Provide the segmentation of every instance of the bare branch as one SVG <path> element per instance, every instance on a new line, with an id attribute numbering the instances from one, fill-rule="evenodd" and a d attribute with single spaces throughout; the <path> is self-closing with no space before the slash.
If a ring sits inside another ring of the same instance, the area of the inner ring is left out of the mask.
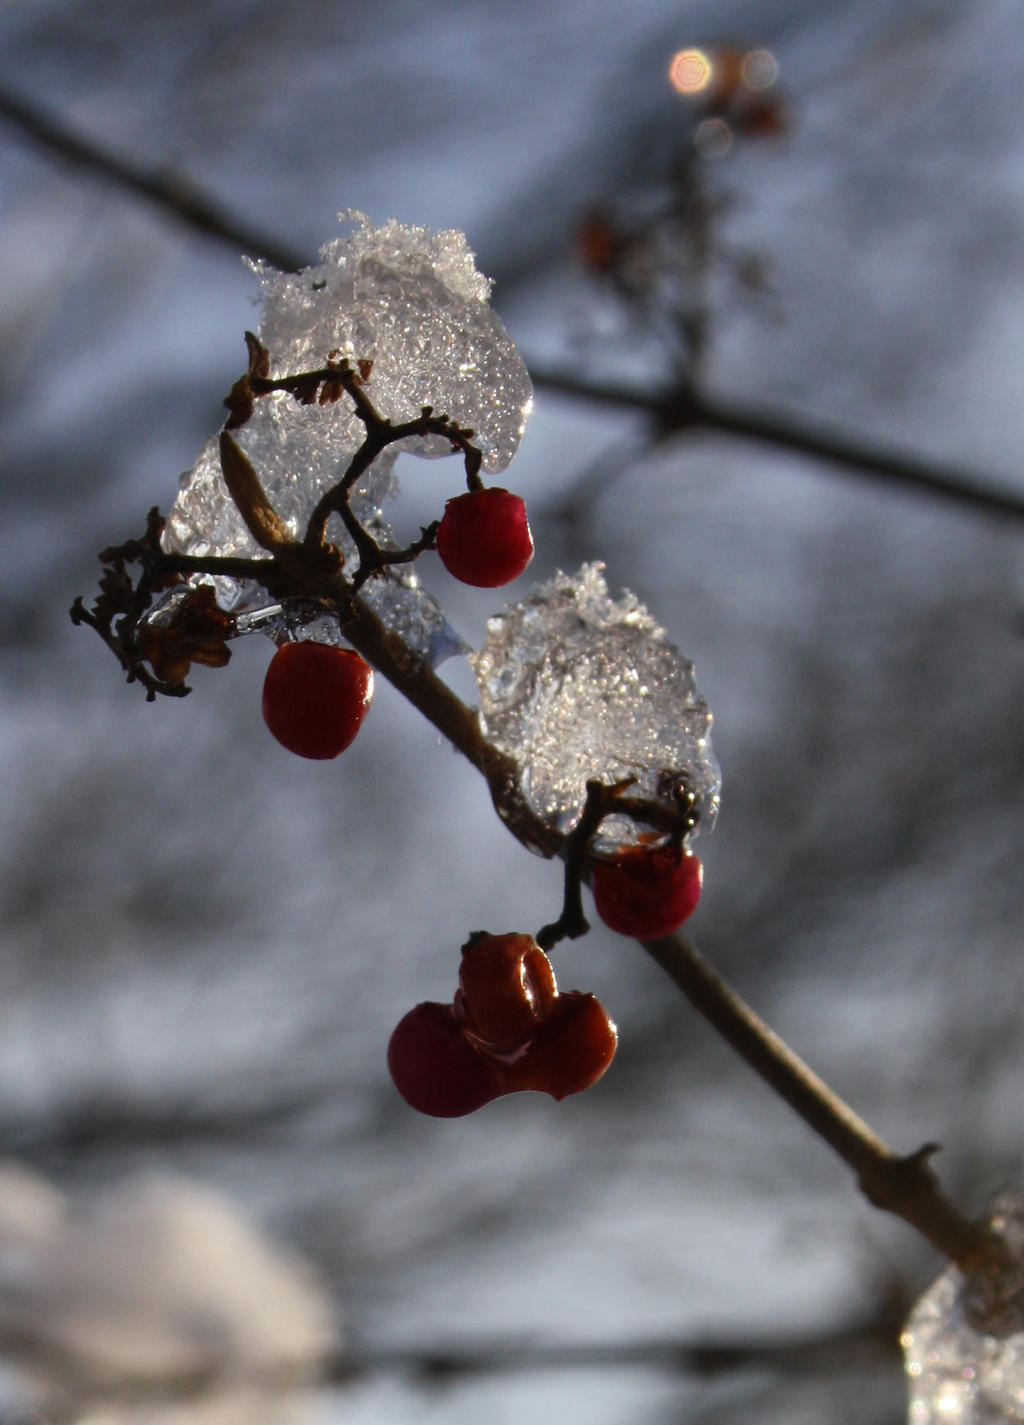
<path id="1" fill-rule="evenodd" d="M 46 1418 L 55 1423 L 76 1421 L 86 1400 L 94 1409 L 174 1403 L 198 1403 L 221 1390 L 244 1384 L 271 1396 L 349 1384 L 367 1375 L 410 1374 L 438 1386 L 472 1377 L 528 1372 L 632 1367 L 695 1380 L 711 1380 L 745 1371 L 770 1372 L 779 1378 L 811 1379 L 853 1360 L 898 1358 L 897 1323 L 884 1309 L 877 1316 L 834 1329 L 758 1339 L 653 1337 L 622 1341 L 557 1343 L 538 1339 L 507 1339 L 455 1345 L 419 1343 L 393 1349 L 341 1348 L 325 1359 L 287 1365 L 267 1365 L 226 1380 L 215 1368 L 196 1368 L 156 1375 L 127 1376 L 96 1389 L 77 1379 L 74 1404 L 51 1401 Z M 19 1338 L 16 1349 L 35 1363 L 44 1361 L 50 1372 L 74 1374 L 73 1369 L 47 1342 Z"/>
<path id="2" fill-rule="evenodd" d="M 118 156 L 9 90 L 0 86 L 0 114 L 26 136 L 60 158 L 111 181 L 136 196 L 143 197 L 186 226 L 253 258 L 262 258 L 284 271 L 296 271 L 308 265 L 312 259 L 256 228 L 249 227 L 184 177 L 150 170 Z"/>
<path id="3" fill-rule="evenodd" d="M 970 1221 L 945 1196 L 927 1161 L 935 1149 L 931 1143 L 906 1157 L 897 1154 L 769 1028 L 681 934 L 645 943 L 646 949 L 714 1028 L 855 1172 L 862 1190 L 872 1204 L 900 1216 L 963 1270 L 973 1272 L 1005 1259 L 1005 1243 L 986 1226 Z M 483 737 L 476 711 L 467 706 L 408 645 L 356 596 L 342 571 L 325 566 L 316 551 L 296 542 L 273 559 L 250 561 L 260 578 L 265 569 L 273 584 L 281 581 L 281 563 L 302 582 L 304 592 L 345 613 L 345 637 L 485 777 L 498 815 L 522 844 L 546 856 L 567 856 L 578 842 L 553 830 L 531 808 L 520 789 L 515 762 Z M 179 557 L 148 547 L 147 578 L 160 573 L 164 560 L 172 568 Z M 194 559 L 191 565 L 200 570 L 205 560 Z"/>
<path id="4" fill-rule="evenodd" d="M 612 383 L 592 382 L 531 367 L 531 377 L 536 387 L 601 405 L 636 411 L 650 418 L 652 440 L 665 441 L 691 430 L 712 430 L 771 445 L 835 465 L 860 476 L 943 499 L 986 513 L 1024 521 L 1024 499 L 985 473 L 964 471 L 854 438 L 804 416 L 794 417 L 700 394 L 684 386 L 657 396 Z"/>
<path id="5" fill-rule="evenodd" d="M 897 484 L 987 512 L 1024 520 L 1024 501 L 980 471 L 976 475 L 857 440 L 814 422 L 695 394 L 682 388 L 657 396 L 531 367 L 534 385 L 580 399 L 642 411 L 652 419 L 655 439 L 663 440 L 690 429 L 713 429 L 808 455 L 883 482 Z M 99 175 L 152 202 L 184 224 L 250 256 L 264 259 L 285 272 L 307 267 L 313 258 L 242 222 L 184 177 L 162 174 L 125 160 L 7 89 L 0 87 L 0 115 L 53 154 Z"/>
<path id="6" fill-rule="evenodd" d="M 669 975 L 692 1004 L 745 1060 L 856 1173 L 861 1190 L 872 1205 L 899 1216 L 967 1273 L 1006 1258 L 1005 1242 L 986 1225 L 968 1220 L 945 1195 L 928 1161 L 939 1145 L 928 1143 L 907 1157 L 896 1153 L 831 1089 L 824 1083 L 718 974 L 686 936 L 680 933 L 644 943 L 644 948 Z"/>
<path id="7" fill-rule="evenodd" d="M 652 1338 L 629 1341 L 561 1344 L 527 1340 L 454 1347 L 415 1347 L 390 1351 L 358 1350 L 334 1362 L 331 1378 L 344 1380 L 358 1374 L 396 1370 L 413 1371 L 436 1380 L 502 1372 L 577 1369 L 605 1369 L 612 1365 L 656 1369 L 672 1374 L 707 1379 L 744 1370 L 767 1370 L 785 1376 L 807 1377 L 832 1368 L 859 1346 L 897 1357 L 898 1320 L 881 1316 L 832 1331 L 758 1340 Z"/>

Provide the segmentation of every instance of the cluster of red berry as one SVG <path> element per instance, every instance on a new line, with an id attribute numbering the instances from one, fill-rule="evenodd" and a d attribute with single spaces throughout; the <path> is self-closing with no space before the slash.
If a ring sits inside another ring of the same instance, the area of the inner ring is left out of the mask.
<path id="1" fill-rule="evenodd" d="M 268 351 L 249 333 L 249 369 L 225 401 L 232 414 L 220 436 L 221 474 L 247 528 L 272 559 L 256 562 L 178 555 L 163 549 L 165 521 L 152 510 L 144 537 L 104 551 L 100 593 L 92 609 L 76 599 L 71 618 L 93 627 L 147 694 L 183 695 L 190 662 L 221 668 L 228 660 L 233 619 L 218 606 L 212 584 L 188 587 L 185 575 L 200 572 L 236 577 L 240 561 L 275 600 L 289 582 L 295 561 L 309 554 L 311 574 L 330 573 L 325 597 L 341 604 L 392 565 L 405 564 L 433 547 L 452 576 L 474 587 L 497 588 L 522 575 L 534 552 L 523 499 L 502 488 L 484 488 L 479 481 L 482 452 L 470 443 L 471 433 L 425 406 L 419 418 L 397 426 L 378 414 L 364 390 L 371 364 L 361 361 L 355 369 L 332 353 L 322 369 L 272 379 Z M 684 775 L 665 772 L 659 780 L 656 803 L 630 796 L 633 778 L 611 786 L 592 778 L 580 818 L 560 847 L 566 865 L 562 915 L 533 936 L 477 934 L 464 946 L 458 988 L 452 1004 L 420 1003 L 401 1019 L 390 1040 L 388 1062 L 395 1084 L 410 1106 L 436 1117 L 460 1117 L 505 1094 L 534 1089 L 559 1099 L 592 1086 L 616 1053 L 617 1029 L 595 996 L 578 991 L 559 994 L 547 950 L 588 930 L 581 902 L 582 882 L 591 876 L 597 911 L 609 927 L 632 937 L 651 940 L 672 932 L 693 911 L 701 891 L 701 865 L 684 844 L 697 823 L 696 796 Z M 347 391 L 368 434 L 340 482 L 320 497 L 301 541 L 294 540 L 270 503 L 250 459 L 230 434 L 251 417 L 257 399 L 284 390 L 304 405 L 335 402 Z M 352 744 L 366 716 L 374 694 L 374 669 L 353 649 L 307 640 L 285 642 L 276 650 L 265 677 L 262 705 L 266 726 L 283 747 L 306 759 L 331 760 Z M 349 493 L 372 455 L 397 440 L 440 435 L 464 455 L 469 490 L 447 502 L 442 517 L 405 550 L 380 546 L 348 508 Z M 653 829 L 637 842 L 605 855 L 593 844 L 600 826 L 613 813 Z M 332 576 L 345 565 L 340 550 L 327 543 L 327 521 L 340 512 L 359 555 L 359 565 L 338 591 Z M 170 588 L 172 598 L 154 612 L 152 602 Z M 143 566 L 137 584 L 127 571 L 133 563 Z"/>
<path id="2" fill-rule="evenodd" d="M 263 718 L 274 737 L 286 748 L 300 756 L 319 761 L 336 757 L 350 745 L 360 728 L 373 698 L 373 670 L 356 652 L 308 641 L 282 644 L 269 665 L 263 691 Z M 505 585 L 524 572 L 534 553 L 524 500 L 504 488 L 478 488 L 448 501 L 436 534 L 436 549 L 445 567 L 459 580 L 474 587 L 493 588 Z"/>
<path id="3" fill-rule="evenodd" d="M 463 949 L 458 988 L 452 1003 L 422 1002 L 407 1013 L 395 1029 L 388 1048 L 388 1065 L 395 1085 L 412 1108 L 434 1117 L 460 1117 L 499 1097 L 528 1089 L 547 1093 L 557 1100 L 593 1086 L 611 1062 L 617 1045 L 616 1027 L 595 995 L 577 992 L 559 993 L 550 960 L 531 935 L 515 933 L 496 936 L 480 932 Z M 593 862 L 594 904 L 605 923 L 622 934 L 651 939 L 673 932 L 692 913 L 701 894 L 701 861 L 686 849 L 622 847 L 614 857 Z"/>
<path id="4" fill-rule="evenodd" d="M 393 1031 L 388 1050 L 388 1064 L 395 1085 L 409 1104 L 420 1112 L 437 1117 L 460 1117 L 503 1095 L 526 1090 L 544 1091 L 557 1100 L 590 1087 L 604 1073 L 615 1053 L 618 1035 L 614 1024 L 595 995 L 577 992 L 559 993 L 550 960 L 530 935 L 513 933 L 497 936 L 480 932 L 463 949 L 458 989 L 451 1005 L 425 1001 L 408 1012 Z"/>
<path id="5" fill-rule="evenodd" d="M 549 958 L 531 935 L 516 933 L 497 936 L 480 932 L 464 946 L 457 992 L 451 1005 L 425 1001 L 408 1012 L 395 1028 L 388 1050 L 388 1066 L 398 1091 L 415 1110 L 437 1117 L 460 1117 L 505 1094 L 535 1089 L 559 1099 L 590 1087 L 605 1071 L 615 1052 L 618 1032 L 596 996 L 579 992 L 559 993 Z M 373 669 L 357 652 L 311 641 L 282 644 L 270 663 L 263 690 L 263 717 L 272 734 L 285 748 L 308 759 L 332 759 L 346 749 L 359 731 L 373 697 Z M 620 848 L 614 856 L 590 858 L 595 904 L 601 919 L 615 931 L 638 938 L 652 938 L 673 932 L 695 908 L 701 891 L 701 862 L 683 846 L 641 844 Z M 448 571 L 467 585 L 488 588 L 500 587 L 522 574 L 534 554 L 524 501 L 503 488 L 478 488 L 448 501 L 436 533 L 436 550 Z"/>

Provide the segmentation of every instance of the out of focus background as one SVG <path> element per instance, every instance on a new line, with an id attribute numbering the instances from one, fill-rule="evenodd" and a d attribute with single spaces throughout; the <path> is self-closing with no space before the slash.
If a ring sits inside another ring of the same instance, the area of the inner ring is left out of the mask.
<path id="1" fill-rule="evenodd" d="M 121 1421 L 502 1422 L 675 1425 L 746 1420 L 894 1425 L 905 1415 L 896 1323 L 940 1263 L 901 1223 L 871 1213 L 844 1169 L 701 1023 L 638 948 L 600 928 L 557 953 L 560 983 L 597 992 L 619 1022 L 621 1050 L 605 1080 L 579 1099 L 508 1098 L 455 1123 L 420 1119 L 393 1092 L 383 1059 L 390 1028 L 413 1002 L 451 996 L 457 950 L 471 928 L 534 929 L 556 913 L 561 877 L 504 833 L 475 774 L 385 685 L 355 746 L 335 764 L 302 763 L 270 740 L 258 711 L 269 642 L 241 639 L 228 670 L 196 673 L 192 697 L 149 705 L 67 606 L 95 589 L 98 549 L 141 532 L 148 507 L 168 509 L 243 362 L 255 283 L 241 256 L 259 243 L 311 260 L 344 209 L 467 233 L 509 332 L 539 376 L 535 415 L 507 482 L 528 499 L 539 554 L 521 586 L 594 557 L 642 598 L 690 658 L 712 709 L 725 789 L 692 935 L 759 1010 L 900 1150 L 940 1139 L 942 1180 L 967 1209 L 1022 1173 L 1024 526 L 1011 501 L 1024 502 L 1024 12 L 1010 0 L 605 0 L 421 5 L 267 1 L 9 0 L 0 7 L 0 777 L 0 1417 Z M 1005 508 L 950 498 L 720 429 L 656 432 L 641 402 L 691 380 L 720 405 L 872 450 L 904 452 L 964 486 L 1005 493 Z M 243 232 L 227 240 L 55 149 L 17 99 L 184 204 L 200 193 Z M 431 518 L 458 483 L 453 465 L 409 462 L 397 522 Z M 503 599 L 455 587 L 432 558 L 420 568 L 469 643 Z M 470 699 L 473 681 L 456 660 L 442 671 Z"/>

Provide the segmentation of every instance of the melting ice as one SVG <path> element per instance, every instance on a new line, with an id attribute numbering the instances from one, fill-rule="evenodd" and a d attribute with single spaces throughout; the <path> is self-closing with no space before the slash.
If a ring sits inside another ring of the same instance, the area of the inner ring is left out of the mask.
<path id="1" fill-rule="evenodd" d="M 355 213 L 356 230 L 325 245 L 319 265 L 292 275 L 255 263 L 264 302 L 259 337 L 269 352 L 273 377 L 318 369 L 331 352 L 374 363 L 365 390 L 383 417 L 398 422 L 415 418 L 425 404 L 474 430 L 486 471 L 503 470 L 517 451 L 532 405 L 532 388 L 526 368 L 488 302 L 491 283 L 478 272 L 464 235 L 454 231 L 436 233 L 390 221 L 377 228 Z M 283 392 L 257 400 L 253 416 L 235 435 L 256 469 L 274 507 L 294 534 L 300 533 L 320 494 L 338 480 L 366 433 L 346 398 L 325 406 L 303 406 Z M 204 444 L 194 468 L 185 474 L 163 538 L 167 549 L 197 555 L 258 557 L 262 554 L 239 516 L 222 478 L 216 436 Z M 358 487 L 352 506 L 367 520 L 395 490 L 393 468 L 399 447 L 390 447 L 378 457 Z M 391 593 L 406 625 L 411 593 L 421 599 L 427 625 L 444 618 L 433 598 L 405 575 L 380 580 L 376 600 L 386 615 Z M 451 446 L 439 436 L 402 442 L 401 449 L 426 457 L 450 454 Z M 465 487 L 453 461 L 451 477 L 438 485 L 438 515 L 448 497 Z M 219 579 L 218 598 L 229 608 L 245 598 L 245 590 Z M 345 549 L 345 537 L 337 521 L 330 534 Z M 447 629 L 437 647 L 459 640 Z"/>
<path id="2" fill-rule="evenodd" d="M 948 1267 L 921 1296 L 911 1311 L 901 1338 L 909 1387 L 908 1425 L 997 1425 L 1024 1420 L 1024 1197 L 1008 1189 L 994 1199 L 988 1220 L 1005 1236 L 1016 1261 L 1013 1281 L 997 1279 L 966 1282 L 955 1266 Z M 990 1305 L 993 1334 L 977 1329 L 966 1317 L 968 1295 L 975 1312 Z"/>
<path id="3" fill-rule="evenodd" d="M 617 601 L 610 596 L 600 564 L 589 564 L 572 577 L 560 573 L 524 600 L 490 621 L 484 649 L 471 656 L 481 696 L 481 718 L 486 735 L 519 764 L 521 790 L 536 813 L 557 830 L 569 831 L 581 813 L 588 778 L 612 782 L 635 777 L 637 793 L 654 798 L 664 774 L 685 774 L 697 795 L 702 827 L 714 824 L 721 780 L 710 742 L 711 713 L 697 690 L 692 668 L 635 596 L 625 592 Z M 615 825 L 615 839 L 622 840 L 628 829 Z"/>

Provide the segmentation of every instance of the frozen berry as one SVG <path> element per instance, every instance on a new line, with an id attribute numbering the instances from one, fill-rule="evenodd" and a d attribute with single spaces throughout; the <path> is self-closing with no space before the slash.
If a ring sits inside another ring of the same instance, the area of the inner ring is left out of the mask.
<path id="1" fill-rule="evenodd" d="M 595 860 L 593 867 L 593 890 L 596 909 L 601 919 L 613 930 L 640 939 L 652 939 L 672 933 L 688 918 L 698 904 L 702 883 L 701 861 L 689 850 L 679 852 L 668 846 L 653 848 L 638 845 L 622 847 L 611 860 Z"/>
<path id="2" fill-rule="evenodd" d="M 424 1001 L 408 1012 L 392 1032 L 387 1054 L 388 1067 L 396 1088 L 410 1106 L 420 1112 L 435 1117 L 460 1117 L 472 1112 L 505 1092 L 503 1075 L 498 1067 L 471 1043 L 454 1017 L 450 1006 Z"/>
<path id="3" fill-rule="evenodd" d="M 300 756 L 320 760 L 334 758 L 347 748 L 358 732 L 373 698 L 373 670 L 356 652 L 306 640 L 281 645 L 269 665 L 263 689 L 262 709 L 267 728 L 284 747 Z"/>
<path id="4" fill-rule="evenodd" d="M 523 573 L 533 556 L 533 542 L 524 502 L 520 497 L 499 486 L 473 490 L 448 501 L 436 535 L 436 548 L 443 564 L 455 578 L 474 587 L 495 588 L 508 583 Z"/>

